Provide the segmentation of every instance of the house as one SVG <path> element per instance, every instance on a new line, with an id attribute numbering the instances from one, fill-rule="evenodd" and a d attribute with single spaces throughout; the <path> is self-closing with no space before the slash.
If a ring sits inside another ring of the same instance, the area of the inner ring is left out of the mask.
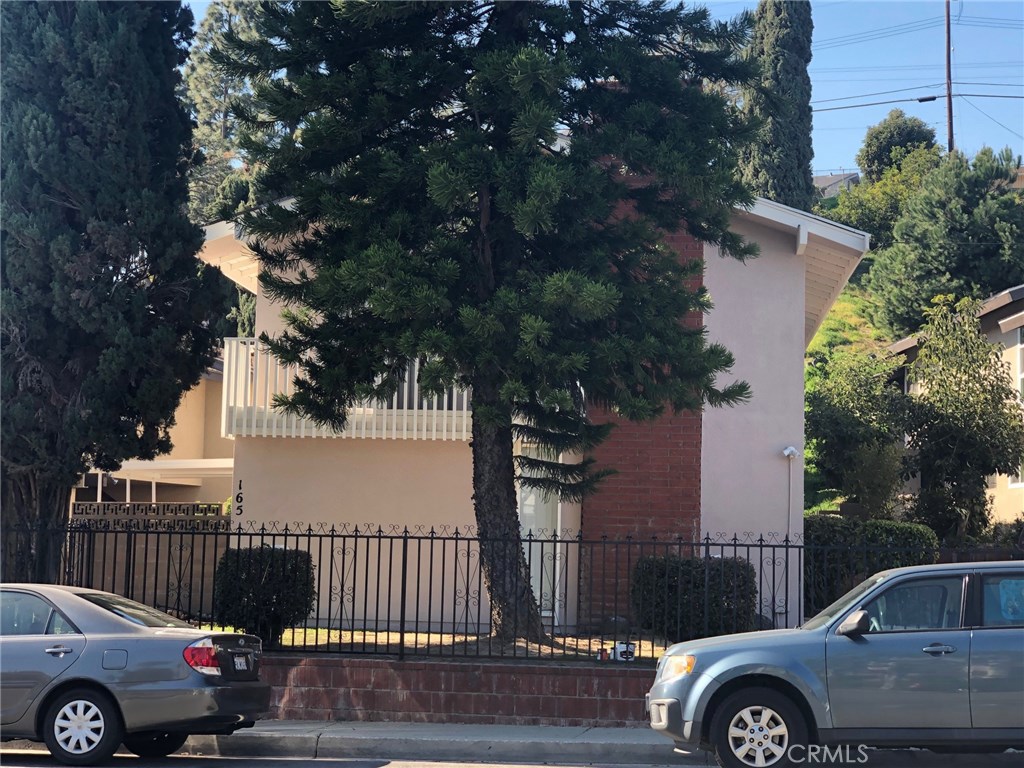
<path id="1" fill-rule="evenodd" d="M 1022 408 L 1024 408 L 1024 285 L 1019 285 L 995 294 L 982 304 L 980 312 L 981 329 L 990 343 L 1000 344 L 1003 348 L 1002 357 L 1008 367 L 1021 395 Z M 997 522 L 1010 522 L 1024 514 L 1024 465 L 1016 474 L 1011 476 L 996 475 L 988 480 L 988 494 L 992 502 L 992 521 Z M 909 363 L 916 358 L 918 349 L 916 337 L 908 337 L 890 346 L 891 352 L 905 355 Z"/>
<path id="2" fill-rule="evenodd" d="M 818 192 L 819 199 L 826 199 L 837 196 L 840 192 L 848 190 L 860 182 L 860 177 L 858 173 L 854 172 L 844 173 L 813 176 L 813 182 Z"/>
<path id="3" fill-rule="evenodd" d="M 806 347 L 868 246 L 868 234 L 760 198 L 751 209 L 734 211 L 733 229 L 760 246 L 760 256 L 745 263 L 719 257 L 716 247 L 703 245 L 683 233 L 668 234 L 665 240 L 684 258 L 704 258 L 704 279 L 715 308 L 705 319 L 710 339 L 724 344 L 737 358 L 732 375 L 751 384 L 753 400 L 735 407 L 664 417 L 650 423 L 622 423 L 593 454 L 599 465 L 616 468 L 597 493 L 580 503 L 563 503 L 528 490 L 519 495 L 521 527 L 539 537 L 575 537 L 582 531 L 588 540 L 638 541 L 681 537 L 692 542 L 706 535 L 719 542 L 750 531 L 794 538 L 802 533 L 803 358 Z M 276 361 L 255 339 L 225 339 L 222 434 L 234 442 L 233 503 L 237 521 L 262 525 L 299 521 L 323 530 L 341 524 L 394 531 L 473 530 L 470 435 L 473 404 L 468 393 L 455 387 L 436 399 L 419 394 L 415 365 L 402 388 L 387 403 L 365 403 L 351 410 L 345 431 L 338 433 L 272 407 L 274 394 L 289 391 L 297 371 Z M 210 225 L 200 258 L 257 295 L 256 332 L 273 335 L 283 330 L 280 308 L 259 291 L 257 265 L 237 227 L 225 222 Z M 576 566 L 564 550 L 549 552 L 533 544 L 543 569 L 533 574 L 539 585 L 558 583 L 557 573 Z"/>

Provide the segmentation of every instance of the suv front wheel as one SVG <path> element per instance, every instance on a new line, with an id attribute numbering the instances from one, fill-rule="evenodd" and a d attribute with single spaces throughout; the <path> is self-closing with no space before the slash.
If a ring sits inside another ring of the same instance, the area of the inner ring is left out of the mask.
<path id="1" fill-rule="evenodd" d="M 788 768 L 795 765 L 789 750 L 795 745 L 807 746 L 807 726 L 797 706 L 785 695 L 768 688 L 752 687 L 733 692 L 717 707 L 711 723 L 709 734 L 717 762 L 724 768 Z M 804 749 L 797 752 L 797 757 L 804 757 Z"/>

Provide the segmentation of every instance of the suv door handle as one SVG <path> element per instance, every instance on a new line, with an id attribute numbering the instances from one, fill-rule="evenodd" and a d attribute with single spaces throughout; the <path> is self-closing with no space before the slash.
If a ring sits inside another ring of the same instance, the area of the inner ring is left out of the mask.
<path id="1" fill-rule="evenodd" d="M 45 653 L 59 657 L 63 657 L 63 655 L 71 653 L 73 649 L 63 646 L 56 646 L 50 648 L 44 649 Z"/>
<path id="2" fill-rule="evenodd" d="M 953 646 L 934 643 L 922 649 L 925 653 L 932 655 L 942 655 L 954 653 L 957 649 Z"/>

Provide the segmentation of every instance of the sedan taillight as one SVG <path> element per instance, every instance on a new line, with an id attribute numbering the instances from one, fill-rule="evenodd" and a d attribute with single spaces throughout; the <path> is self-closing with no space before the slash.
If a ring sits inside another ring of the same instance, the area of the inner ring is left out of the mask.
<path id="1" fill-rule="evenodd" d="M 212 675 L 220 675 L 221 671 L 214 644 L 210 638 L 205 638 L 192 643 L 184 649 L 183 656 L 188 665 L 201 674 Z"/>

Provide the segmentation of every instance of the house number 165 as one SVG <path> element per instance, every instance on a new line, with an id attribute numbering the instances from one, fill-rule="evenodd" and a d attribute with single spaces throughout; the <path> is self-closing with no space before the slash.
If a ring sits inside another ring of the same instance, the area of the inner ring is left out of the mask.
<path id="1" fill-rule="evenodd" d="M 238 484 L 238 491 L 234 498 L 234 513 L 237 517 L 243 514 L 243 502 L 242 481 L 240 480 Z"/>

